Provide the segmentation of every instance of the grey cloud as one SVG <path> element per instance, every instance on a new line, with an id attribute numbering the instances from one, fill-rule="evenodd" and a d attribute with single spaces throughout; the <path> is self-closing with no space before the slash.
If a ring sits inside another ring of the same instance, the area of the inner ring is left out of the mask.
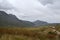
<path id="1" fill-rule="evenodd" d="M 4 0 L 5 2 L 3 2 L 0 4 L 0 9 L 4 9 L 4 10 L 7 9 L 8 11 L 7 12 L 12 14 L 15 14 L 19 19 L 28 20 L 28 21 L 34 21 L 34 20 L 43 20 L 43 21 L 47 21 L 47 22 L 60 22 L 60 18 L 59 18 L 60 17 L 60 9 L 59 8 L 60 8 L 60 5 L 59 4 L 60 1 L 59 0 L 40 0 L 39 2 L 38 0 L 11 0 L 9 2 L 5 0 Z M 11 1 L 11 4 L 9 2 Z M 13 9 L 13 8 L 16 8 L 16 9 Z M 13 7 L 13 5 L 15 6 Z M 12 4 L 12 5 L 11 5 Z M 17 11 L 18 10 L 18 11 Z"/>
<path id="2" fill-rule="evenodd" d="M 56 9 L 60 9 L 60 0 L 39 0 L 39 2 L 45 6 L 49 7 L 48 8 L 54 9 L 58 10 Z"/>
<path id="3" fill-rule="evenodd" d="M 38 0 L 44 5 L 49 4 L 53 4 L 53 0 Z"/>
<path id="4" fill-rule="evenodd" d="M 60 20 L 60 18 L 57 17 L 60 17 L 60 14 L 57 14 L 60 13 L 60 12 L 57 11 L 57 9 L 55 10 L 55 8 L 54 7 L 57 6 L 56 8 L 58 8 L 60 5 L 58 6 L 56 5 L 58 3 L 59 4 L 58 2 L 60 1 L 57 1 L 56 0 L 54 1 L 54 0 L 40 0 L 41 3 L 43 3 L 41 4 L 39 3 L 39 1 L 36 1 L 36 0 L 25 0 L 25 1 L 21 0 L 20 1 L 15 1 L 19 3 L 16 3 L 16 5 L 15 5 L 17 7 L 17 9 L 19 9 L 20 12 L 24 14 L 23 16 L 18 16 L 20 19 L 29 20 L 29 21 L 33 21 L 33 20 L 44 20 L 44 21 L 48 21 L 48 22 L 60 22 L 59 20 Z M 42 4 L 43 4 L 43 5 Z M 54 5 L 55 5 L 55 6 Z M 19 13 L 20 14 L 20 13 Z"/>
<path id="5" fill-rule="evenodd" d="M 56 1 L 56 2 L 53 3 L 55 4 L 50 4 L 46 6 L 50 8 L 52 9 L 56 9 L 57 10 L 58 9 L 59 11 L 60 7 L 60 1 Z"/>
<path id="6" fill-rule="evenodd" d="M 6 0 L 1 0 L 0 3 L 0 11 L 1 9 L 4 10 L 9 10 L 15 8 Z"/>

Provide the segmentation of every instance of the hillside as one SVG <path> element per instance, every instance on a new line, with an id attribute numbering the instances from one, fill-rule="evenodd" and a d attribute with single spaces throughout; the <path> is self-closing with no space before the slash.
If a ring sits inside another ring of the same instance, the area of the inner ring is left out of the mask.
<path id="1" fill-rule="evenodd" d="M 36 26 L 41 26 L 48 25 L 50 23 L 43 21 L 37 20 L 33 22 L 35 25 Z"/>
<path id="2" fill-rule="evenodd" d="M 10 14 L 5 13 L 7 12 L 1 11 L 0 12 L 0 26 L 15 26 L 22 27 L 33 26 L 34 24 L 32 22 L 20 20 L 14 15 Z"/>
<path id="3" fill-rule="evenodd" d="M 60 23 L 50 23 L 43 21 L 37 20 L 33 22 L 21 20 L 16 17 L 16 16 L 12 14 L 8 14 L 4 11 L 0 11 L 0 26 L 7 26 L 12 27 L 10 26 L 17 27 L 29 27 L 40 26 L 53 25 L 53 26 L 59 24 L 60 24 Z"/>

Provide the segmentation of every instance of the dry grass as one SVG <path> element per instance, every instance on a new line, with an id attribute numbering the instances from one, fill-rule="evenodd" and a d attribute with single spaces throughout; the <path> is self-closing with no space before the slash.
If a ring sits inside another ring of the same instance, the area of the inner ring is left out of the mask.
<path id="1" fill-rule="evenodd" d="M 39 27 L 37 28 L 0 28 L 0 40 L 49 40 L 49 38 L 48 38 L 47 34 L 51 29 L 48 27 Z M 55 40 L 54 38 L 53 40 Z"/>

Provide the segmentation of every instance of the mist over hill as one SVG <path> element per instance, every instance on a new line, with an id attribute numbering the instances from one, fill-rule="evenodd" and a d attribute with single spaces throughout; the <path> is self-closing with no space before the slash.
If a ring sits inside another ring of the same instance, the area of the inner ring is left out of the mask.
<path id="1" fill-rule="evenodd" d="M 37 20 L 33 22 L 35 25 L 36 26 L 41 26 L 48 25 L 50 23 L 43 21 Z"/>
<path id="2" fill-rule="evenodd" d="M 4 11 L 0 11 L 0 26 L 8 26 L 12 27 L 10 26 L 22 27 L 29 27 L 40 26 L 51 25 L 55 25 L 60 23 L 50 23 L 43 21 L 37 20 L 33 22 L 22 20 L 18 19 L 15 15 L 9 14 L 8 14 Z"/>
<path id="3" fill-rule="evenodd" d="M 22 27 L 33 26 L 34 24 L 32 22 L 20 20 L 14 15 L 10 14 L 5 13 L 7 12 L 1 11 L 0 12 L 0 26 L 15 26 Z"/>

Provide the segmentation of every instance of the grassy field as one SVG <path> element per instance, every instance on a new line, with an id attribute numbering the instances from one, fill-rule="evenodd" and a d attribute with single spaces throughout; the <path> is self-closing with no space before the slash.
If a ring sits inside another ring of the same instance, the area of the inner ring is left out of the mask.
<path id="1" fill-rule="evenodd" d="M 58 40 L 59 39 L 60 40 L 57 36 L 57 39 L 55 39 L 54 35 L 51 39 L 51 37 L 49 38 L 48 32 L 51 31 L 51 30 L 52 29 L 47 26 L 44 27 L 40 27 L 30 28 L 15 28 L 17 27 L 9 28 L 11 27 L 7 28 L 0 28 L 0 40 Z M 60 31 L 60 27 L 56 27 L 56 30 Z"/>

